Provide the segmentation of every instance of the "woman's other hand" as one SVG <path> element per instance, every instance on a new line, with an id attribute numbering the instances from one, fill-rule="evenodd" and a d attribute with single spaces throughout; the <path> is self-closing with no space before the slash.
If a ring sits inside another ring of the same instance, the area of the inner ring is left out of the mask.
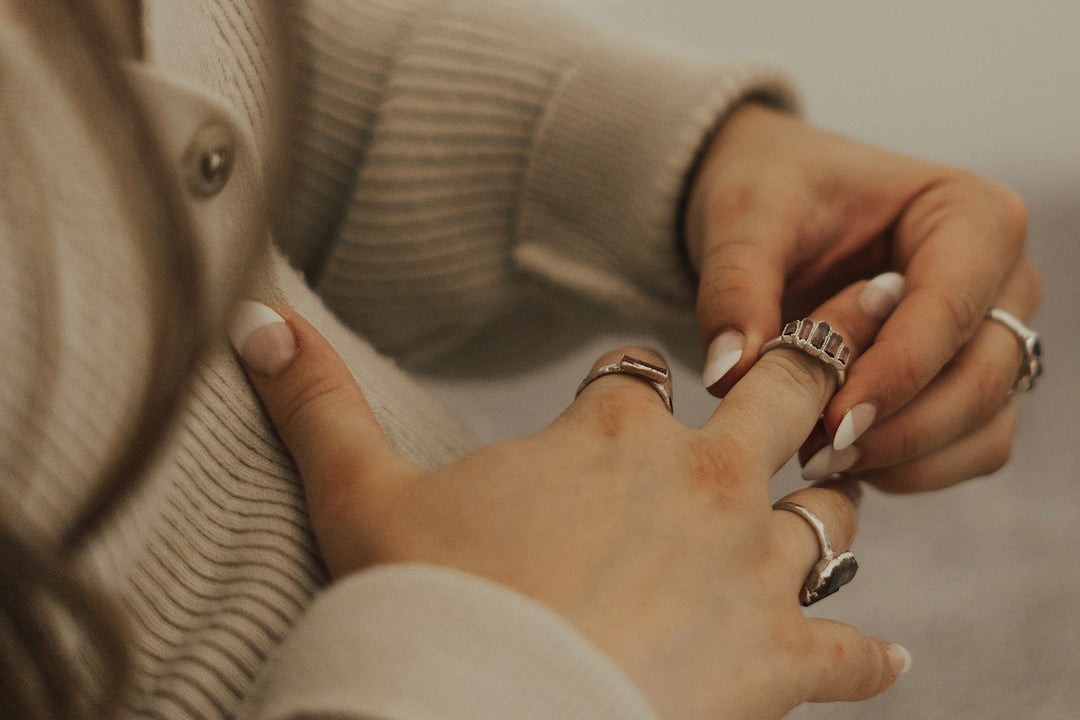
<path id="1" fill-rule="evenodd" d="M 761 345 L 780 331 L 781 321 L 798 317 L 855 280 L 893 270 L 904 275 L 882 277 L 866 309 L 901 295 L 903 299 L 825 410 L 823 424 L 799 454 L 809 480 L 847 470 L 888 491 L 914 491 L 940 487 L 997 470 L 1008 456 L 1017 412 L 1009 396 L 1021 362 L 1016 338 L 1000 324 L 983 321 L 992 306 L 1024 319 L 1031 315 L 1039 297 L 1038 275 L 1023 251 L 1026 229 L 1025 209 L 1015 194 L 976 175 L 908 158 L 821 131 L 790 117 L 749 103 L 733 113 L 705 153 L 690 192 L 686 218 L 688 251 L 700 275 L 698 318 L 708 356 L 703 380 L 715 395 L 724 395 L 753 364 Z"/>
<path id="2" fill-rule="evenodd" d="M 422 471 L 391 448 L 348 370 L 325 339 L 296 313 L 249 303 L 234 339 L 252 382 L 303 476 L 315 533 L 330 572 L 337 577 L 380 563 L 426 563 L 452 567 L 501 583 L 557 611 L 617 663 L 665 718 L 776 718 L 805 701 L 858 700 L 882 692 L 906 667 L 906 651 L 841 623 L 804 617 L 797 594 L 821 553 L 817 537 L 803 517 L 770 507 L 769 480 L 810 434 L 836 384 L 834 373 L 819 361 L 789 347 L 764 354 L 702 428 L 691 430 L 674 419 L 651 383 L 629 375 L 607 374 L 588 384 L 560 417 L 538 434 L 494 445 L 433 472 Z M 855 483 L 840 483 L 803 489 L 788 497 L 823 519 L 837 553 L 848 549 L 856 530 Z M 879 323 L 859 309 L 862 282 L 828 301 L 814 316 L 840 330 L 854 350 L 867 345 Z M 625 349 L 600 357 L 595 368 L 629 354 L 656 364 L 664 361 L 643 349 Z"/>

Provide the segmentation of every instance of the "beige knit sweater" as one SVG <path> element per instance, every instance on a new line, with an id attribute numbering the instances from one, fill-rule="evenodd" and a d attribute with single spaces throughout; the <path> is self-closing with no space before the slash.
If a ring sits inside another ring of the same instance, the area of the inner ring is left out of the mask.
<path id="1" fill-rule="evenodd" d="M 674 231 L 683 181 L 704 136 L 730 106 L 751 92 L 790 108 L 792 91 L 772 70 L 748 65 L 702 68 L 614 43 L 532 1 L 313 0 L 296 21 L 307 93 L 302 126 L 288 139 L 298 162 L 278 243 L 306 277 L 276 254 L 254 286 L 260 295 L 290 303 L 322 329 L 345 357 L 394 446 L 428 468 L 467 452 L 473 442 L 455 419 L 398 368 L 453 363 L 458 372 L 522 358 L 559 327 L 564 308 L 582 301 L 608 304 L 646 323 L 688 318 L 693 285 L 682 267 Z M 320 594 L 325 578 L 308 526 L 300 481 L 223 340 L 197 377 L 181 418 L 151 474 L 95 539 L 84 560 L 121 601 L 131 621 L 138 670 L 127 710 L 132 716 L 166 718 L 284 717 L 470 718 L 485 717 L 652 717 L 648 706 L 617 669 L 564 621 L 527 599 L 474 577 L 428 567 L 384 567 L 359 574 Z M 152 303 L 137 245 L 101 169 L 109 164 L 27 32 L 0 2 L 0 356 L 5 380 L 0 387 L 0 507 L 27 532 L 53 537 L 85 499 L 144 387 Z M 229 124 L 237 138 L 238 166 L 223 193 L 208 201 L 186 200 L 207 252 L 211 289 L 234 283 L 233 245 L 253 221 L 267 149 L 268 92 L 267 23 L 253 0 L 156 1 L 146 4 L 147 63 L 133 75 L 157 115 L 168 157 L 175 157 L 208 118 Z M 60 299 L 55 315 L 39 301 L 46 289 Z"/>

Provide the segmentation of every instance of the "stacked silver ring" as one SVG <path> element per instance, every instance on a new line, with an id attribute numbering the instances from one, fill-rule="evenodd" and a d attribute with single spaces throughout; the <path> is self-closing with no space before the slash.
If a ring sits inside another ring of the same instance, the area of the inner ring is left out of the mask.
<path id="1" fill-rule="evenodd" d="M 844 343 L 842 335 L 832 330 L 826 322 L 816 322 L 809 318 L 788 322 L 784 327 L 780 336 L 770 341 L 763 346 L 759 356 L 773 349 L 786 345 L 794 347 L 822 361 L 836 372 L 839 388 L 846 380 L 846 366 L 851 354 L 850 349 Z"/>

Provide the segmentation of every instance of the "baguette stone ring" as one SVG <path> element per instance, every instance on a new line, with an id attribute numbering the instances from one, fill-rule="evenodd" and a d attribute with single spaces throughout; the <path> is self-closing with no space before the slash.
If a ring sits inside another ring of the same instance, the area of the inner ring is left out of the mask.
<path id="1" fill-rule="evenodd" d="M 826 322 L 816 322 L 809 318 L 788 322 L 784 327 L 780 336 L 766 343 L 759 354 L 759 357 L 769 351 L 786 345 L 799 349 L 821 361 L 836 372 L 838 388 L 844 384 L 846 377 L 846 368 L 850 355 L 850 349 L 844 344 L 843 337 L 832 329 Z"/>

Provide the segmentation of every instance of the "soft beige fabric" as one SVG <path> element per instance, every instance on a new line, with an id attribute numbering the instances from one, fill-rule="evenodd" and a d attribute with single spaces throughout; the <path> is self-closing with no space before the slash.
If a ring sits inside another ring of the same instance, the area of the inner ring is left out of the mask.
<path id="1" fill-rule="evenodd" d="M 240 717 L 276 720 L 299 717 L 344 717 L 466 720 L 488 717 L 519 719 L 574 718 L 657 720 L 645 700 L 622 673 L 559 616 L 502 587 L 450 569 L 398 564 L 379 568 L 345 578 L 320 596 L 282 647 L 278 660 Z"/>
<path id="2" fill-rule="evenodd" d="M 674 230 L 678 196 L 702 137 L 729 105 L 748 93 L 766 93 L 780 106 L 795 102 L 783 80 L 768 69 L 739 67 L 706 72 L 604 43 L 591 31 L 531 3 L 324 0 L 304 4 L 294 26 L 304 50 L 304 122 L 290 141 L 298 163 L 282 243 L 338 317 L 281 257 L 268 257 L 252 286 L 257 296 L 290 303 L 327 334 L 349 364 L 394 446 L 424 466 L 436 467 L 473 447 L 468 432 L 372 344 L 408 365 L 451 360 L 466 368 L 473 348 L 501 348 L 513 337 L 537 340 L 554 327 L 549 311 L 581 293 L 650 319 L 677 311 L 688 318 L 689 279 L 681 272 Z M 0 355 L 6 375 L 0 391 L 2 506 L 28 532 L 54 538 L 86 497 L 145 387 L 148 329 L 155 321 L 140 245 L 124 215 L 108 158 L 34 43 L 3 6 L 0 22 L 0 171 Z M 131 714 L 164 718 L 230 718 L 325 580 L 306 519 L 301 484 L 216 327 L 217 351 L 199 372 L 180 420 L 151 473 L 93 543 L 86 560 L 121 599 L 131 622 L 137 669 Z M 146 5 L 148 68 L 132 77 L 154 107 L 167 157 L 180 157 L 186 128 L 211 117 L 231 127 L 241 157 L 226 190 L 210 200 L 185 199 L 208 250 L 210 284 L 220 298 L 237 279 L 231 241 L 261 233 L 259 170 L 267 165 L 270 71 L 267 21 L 254 2 L 160 0 Z M 560 640 L 536 651 L 545 664 L 587 674 L 551 707 L 590 706 L 574 692 L 614 693 L 614 705 L 640 702 L 602 659 L 567 627 Z M 492 602 L 491 618 L 514 617 L 522 637 L 535 637 L 553 619 L 522 597 L 510 615 L 498 612 L 501 594 L 475 590 L 477 608 Z M 504 716 L 526 699 L 492 698 L 491 711 Z M 453 647 L 456 628 L 445 627 L 444 646 Z M 363 589 L 378 596 L 379 578 L 372 578 Z M 441 665 L 423 669 L 436 684 Z"/>

